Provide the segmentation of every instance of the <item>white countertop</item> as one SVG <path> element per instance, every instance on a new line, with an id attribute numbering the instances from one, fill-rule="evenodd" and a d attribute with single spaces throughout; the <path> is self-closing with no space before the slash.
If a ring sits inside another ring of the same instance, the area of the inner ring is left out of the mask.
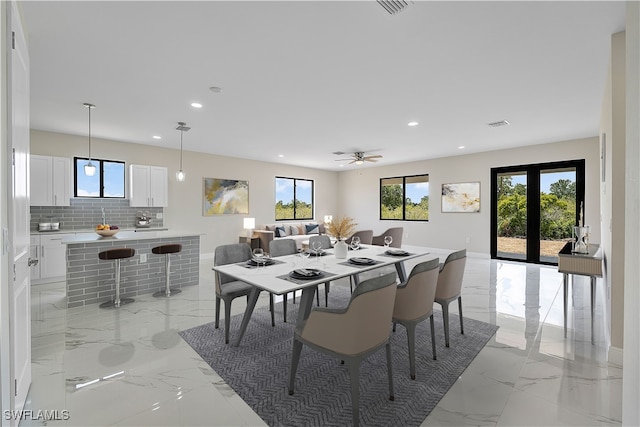
<path id="1" fill-rule="evenodd" d="M 49 230 L 44 231 L 34 230 L 30 230 L 30 235 L 45 235 L 68 234 L 93 233 L 94 228 L 87 228 L 85 229 L 71 229 Z M 122 232 L 126 231 L 139 232 L 166 231 L 169 229 L 165 227 L 139 227 L 137 228 L 121 228 L 120 231 Z"/>
<path id="2" fill-rule="evenodd" d="M 119 232 L 114 236 L 110 237 L 103 237 L 94 232 L 86 233 L 79 233 L 67 236 L 62 239 L 63 244 L 96 243 L 111 241 L 124 241 L 141 240 L 158 239 L 195 236 L 200 236 L 204 234 L 199 232 L 179 231 L 175 230 L 155 231 L 150 231 L 140 232 L 123 230 Z"/>

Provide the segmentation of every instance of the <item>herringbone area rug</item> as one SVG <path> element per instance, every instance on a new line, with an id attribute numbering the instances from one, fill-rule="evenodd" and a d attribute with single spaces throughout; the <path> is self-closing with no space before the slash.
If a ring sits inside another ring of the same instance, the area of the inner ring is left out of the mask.
<path id="1" fill-rule="evenodd" d="M 299 304 L 292 304 L 290 299 L 288 306 L 288 323 L 282 322 L 282 304 L 276 304 L 276 326 L 272 328 L 268 307 L 257 308 L 254 312 L 246 333 L 239 347 L 224 345 L 224 322 L 218 330 L 210 323 L 179 332 L 182 337 L 238 394 L 269 426 L 344 426 L 352 424 L 349 370 L 337 360 L 304 346 L 295 382 L 295 395 L 289 396 L 287 390 L 294 325 Z M 458 316 L 451 315 L 451 348 L 445 347 L 441 312 L 436 310 L 435 317 L 437 360 L 432 360 L 429 321 L 420 323 L 416 333 L 416 380 L 410 380 L 406 332 L 400 324 L 392 335 L 393 370 L 395 393 L 395 401 L 388 400 L 387 368 L 384 348 L 365 359 L 361 367 L 360 384 L 360 424 L 367 426 L 418 426 L 426 417 L 497 330 L 497 326 L 468 318 L 464 319 L 465 335 L 460 335 Z M 351 294 L 346 287 L 332 285 L 328 307 L 345 307 Z M 239 327 L 242 316 L 236 314 L 231 321 L 231 340 Z M 452 303 L 451 310 L 457 311 L 456 304 Z"/>

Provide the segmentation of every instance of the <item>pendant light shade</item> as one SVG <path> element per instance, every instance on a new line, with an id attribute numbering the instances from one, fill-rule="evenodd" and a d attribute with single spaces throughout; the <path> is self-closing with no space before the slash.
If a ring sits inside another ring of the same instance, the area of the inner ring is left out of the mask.
<path id="1" fill-rule="evenodd" d="M 183 169 L 183 136 L 184 132 L 189 131 L 191 127 L 187 127 L 185 122 L 178 122 L 178 127 L 175 129 L 180 131 L 180 163 L 179 170 L 176 174 L 176 178 L 178 182 L 182 182 L 186 180 L 186 175 Z"/>
<path id="2" fill-rule="evenodd" d="M 83 104 L 88 110 L 88 140 L 89 156 L 88 154 L 89 159 L 88 163 L 84 167 L 84 172 L 86 176 L 94 176 L 96 171 L 96 167 L 91 161 L 91 110 L 95 108 L 95 105 L 88 103 Z"/>

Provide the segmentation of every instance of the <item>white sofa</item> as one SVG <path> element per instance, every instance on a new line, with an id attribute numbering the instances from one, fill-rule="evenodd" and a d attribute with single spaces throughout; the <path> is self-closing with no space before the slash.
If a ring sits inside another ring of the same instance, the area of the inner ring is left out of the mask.
<path id="1" fill-rule="evenodd" d="M 325 234 L 325 228 L 323 222 L 305 221 L 305 222 L 285 223 L 280 223 L 260 225 L 254 230 L 254 235 L 258 236 L 260 240 L 260 247 L 268 251 L 269 249 L 269 242 L 275 239 L 284 238 L 294 239 L 299 250 L 302 249 L 302 243 L 308 240 L 311 235 Z"/>

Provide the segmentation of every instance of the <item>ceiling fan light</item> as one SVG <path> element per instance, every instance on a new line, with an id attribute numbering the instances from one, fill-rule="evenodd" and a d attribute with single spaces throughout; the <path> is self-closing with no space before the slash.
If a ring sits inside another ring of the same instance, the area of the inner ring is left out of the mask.
<path id="1" fill-rule="evenodd" d="M 361 165 L 365 162 L 362 160 L 357 160 L 356 159 L 355 164 L 360 165 Z"/>
<path id="2" fill-rule="evenodd" d="M 91 163 L 93 162 L 89 161 L 85 166 L 84 164 L 84 172 L 86 176 L 94 176 L 96 171 L 96 166 Z"/>

